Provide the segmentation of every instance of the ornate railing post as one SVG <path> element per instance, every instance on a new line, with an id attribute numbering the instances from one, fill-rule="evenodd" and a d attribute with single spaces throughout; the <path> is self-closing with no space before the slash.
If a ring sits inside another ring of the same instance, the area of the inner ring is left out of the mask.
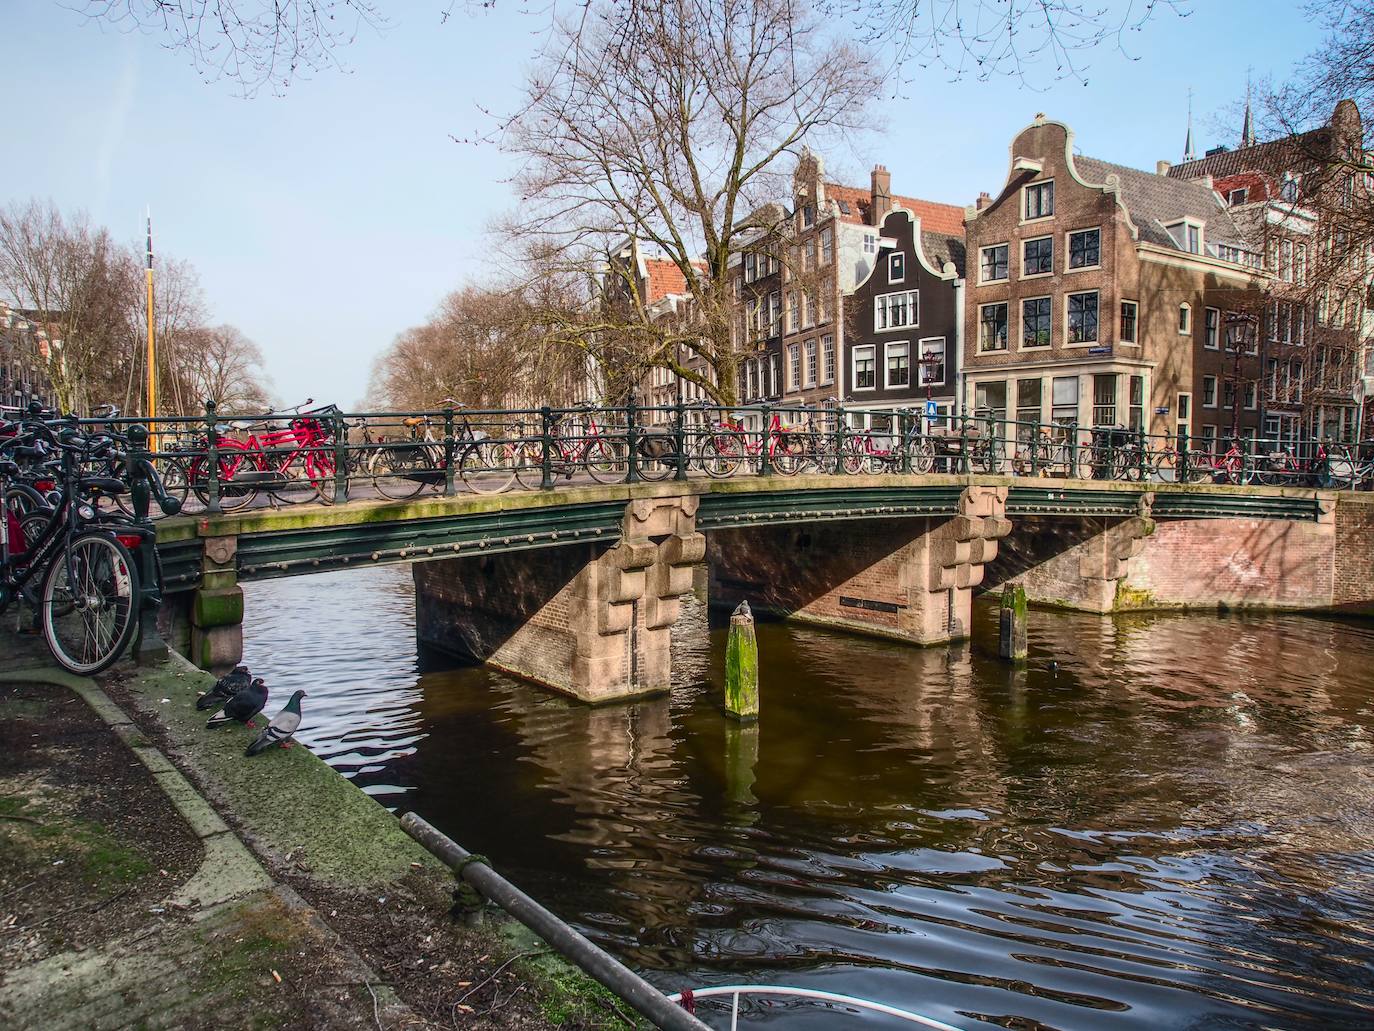
<path id="1" fill-rule="evenodd" d="M 207 498 L 206 511 L 211 514 L 222 514 L 219 451 L 217 440 L 217 428 L 216 404 L 212 398 L 205 401 L 206 419 L 206 458 Z"/>
<path id="2" fill-rule="evenodd" d="M 1146 470 L 1148 466 L 1146 449 L 1148 442 L 1143 426 L 1137 430 L 1138 447 L 1137 451 L 1138 473 L 1140 481 L 1145 482 L 1148 478 Z"/>
<path id="3" fill-rule="evenodd" d="M 831 411 L 834 419 L 833 438 L 833 445 L 834 455 L 832 468 L 827 471 L 837 475 L 844 473 L 844 454 L 846 431 L 846 416 L 842 405 L 838 401 Z"/>
<path id="4" fill-rule="evenodd" d="M 898 434 L 893 446 L 900 448 L 900 466 L 902 474 L 911 474 L 911 459 L 910 436 L 913 415 L 909 409 L 904 409 L 897 413 L 897 426 Z"/>
<path id="5" fill-rule="evenodd" d="M 157 629 L 157 615 L 162 599 L 156 564 L 156 528 L 150 516 L 151 486 L 148 477 L 149 454 L 148 450 L 149 432 L 143 424 L 133 424 L 128 431 L 130 446 L 126 461 L 135 524 L 147 530 L 138 552 L 140 579 L 139 620 L 134 655 L 139 660 L 165 658 L 168 650 Z"/>
<path id="6" fill-rule="evenodd" d="M 348 463 L 349 456 L 348 445 L 348 427 L 342 412 L 336 410 L 332 416 L 334 439 L 334 504 L 345 504 L 348 499 L 348 478 L 349 474 Z"/>
<path id="7" fill-rule="evenodd" d="M 1068 472 L 1069 478 L 1079 478 L 1079 430 L 1077 421 L 1073 420 L 1066 424 L 1067 434 L 1067 440 L 1069 448 L 1069 468 Z"/>
<path id="8" fill-rule="evenodd" d="M 680 481 L 687 479 L 687 440 L 685 420 L 685 404 L 679 400 L 676 404 L 674 410 L 675 426 L 675 468 L 674 479 Z"/>
<path id="9" fill-rule="evenodd" d="M 444 464 L 444 496 L 452 496 L 455 491 L 455 460 L 456 456 L 455 425 L 454 409 L 451 404 L 446 404 L 444 416 L 443 458 Z"/>
<path id="10" fill-rule="evenodd" d="M 772 422 L 772 406 L 766 402 L 761 407 L 763 426 L 760 439 L 760 458 L 757 475 L 764 476 L 772 475 L 772 462 L 770 452 L 770 447 L 772 436 L 771 426 Z"/>
<path id="11" fill-rule="evenodd" d="M 1188 433 L 1185 427 L 1179 426 L 1177 438 L 1174 483 L 1189 482 L 1190 476 L 1190 464 L 1191 460 Z"/>
<path id="12" fill-rule="evenodd" d="M 540 490 L 553 490 L 554 482 L 552 464 L 553 440 L 553 431 L 554 421 L 552 409 L 546 405 L 540 409 L 541 423 L 541 477 Z"/>
<path id="13" fill-rule="evenodd" d="M 969 421 L 967 415 L 961 417 L 960 424 L 960 447 L 959 468 L 960 474 L 967 475 L 971 470 L 970 459 L 968 451 L 969 444 L 968 425 Z"/>
<path id="14" fill-rule="evenodd" d="M 638 422 L 639 408 L 636 392 L 632 389 L 629 393 L 625 408 L 626 424 L 625 435 L 628 449 L 627 460 L 627 473 L 626 482 L 631 483 L 639 482 L 639 431 Z"/>

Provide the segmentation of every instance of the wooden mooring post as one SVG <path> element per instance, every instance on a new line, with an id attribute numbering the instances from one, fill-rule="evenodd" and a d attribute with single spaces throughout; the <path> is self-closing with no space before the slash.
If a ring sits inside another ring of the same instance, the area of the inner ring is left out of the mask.
<path id="1" fill-rule="evenodd" d="M 725 702 L 727 711 L 736 718 L 742 720 L 757 720 L 759 712 L 759 680 L 757 643 L 754 620 L 747 601 L 742 601 L 731 616 L 726 658 Z"/>
<path id="2" fill-rule="evenodd" d="M 1027 632 L 1027 605 L 1025 589 L 1018 583 L 1004 585 L 1001 601 L 1000 614 L 999 658 L 1012 662 L 1024 662 L 1028 654 Z"/>

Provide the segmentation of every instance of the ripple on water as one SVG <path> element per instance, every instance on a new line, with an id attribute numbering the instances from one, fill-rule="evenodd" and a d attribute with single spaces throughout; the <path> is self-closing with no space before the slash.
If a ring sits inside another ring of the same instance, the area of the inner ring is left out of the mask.
<path id="1" fill-rule="evenodd" d="M 413 808 L 506 872 L 588 934 L 666 987 L 754 980 L 799 984 L 885 1000 L 967 1027 L 1082 1028 L 1374 1026 L 1374 759 L 1372 755 L 1374 627 L 1294 616 L 1134 616 L 1112 620 L 1061 613 L 1032 613 L 1030 666 L 1012 671 L 975 648 L 912 649 L 783 624 L 760 624 L 764 719 L 753 729 L 728 723 L 716 703 L 723 641 L 691 603 L 676 633 L 673 697 L 593 710 L 478 668 L 423 669 L 416 656 L 410 571 L 396 566 L 248 585 L 245 661 L 268 677 L 275 701 L 299 686 L 310 691 L 301 740 L 385 804 Z M 839 1027 L 835 1012 L 776 1004 L 753 1014 L 787 1028 Z M 354 619 L 324 625 L 299 614 L 318 610 L 321 596 L 347 598 Z M 979 609 L 977 635 L 987 641 L 994 613 Z"/>

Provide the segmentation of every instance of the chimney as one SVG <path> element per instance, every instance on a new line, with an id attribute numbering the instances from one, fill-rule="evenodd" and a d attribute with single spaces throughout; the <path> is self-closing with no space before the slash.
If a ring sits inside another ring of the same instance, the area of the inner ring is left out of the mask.
<path id="1" fill-rule="evenodd" d="M 892 180 L 890 174 L 884 165 L 879 164 L 874 167 L 871 177 L 871 225 L 880 226 L 893 207 L 890 185 Z"/>
<path id="2" fill-rule="evenodd" d="M 1156 170 L 1156 174 L 1159 176 L 1167 176 L 1171 167 L 1170 162 L 1161 160 L 1157 161 Z"/>
<path id="3" fill-rule="evenodd" d="M 976 210 L 981 210 L 990 205 L 991 201 L 990 194 L 985 191 L 980 193 L 976 201 Z"/>

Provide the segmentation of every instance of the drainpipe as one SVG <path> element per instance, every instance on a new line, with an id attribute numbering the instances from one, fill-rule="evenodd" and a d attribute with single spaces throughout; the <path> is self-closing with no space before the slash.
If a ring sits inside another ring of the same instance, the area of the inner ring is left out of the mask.
<path id="1" fill-rule="evenodd" d="M 956 416 L 962 414 L 966 385 L 966 374 L 963 367 L 964 331 L 964 313 L 965 281 L 959 277 L 953 281 L 955 322 L 953 366 L 952 364 L 957 393 L 954 402 L 952 414 Z"/>

